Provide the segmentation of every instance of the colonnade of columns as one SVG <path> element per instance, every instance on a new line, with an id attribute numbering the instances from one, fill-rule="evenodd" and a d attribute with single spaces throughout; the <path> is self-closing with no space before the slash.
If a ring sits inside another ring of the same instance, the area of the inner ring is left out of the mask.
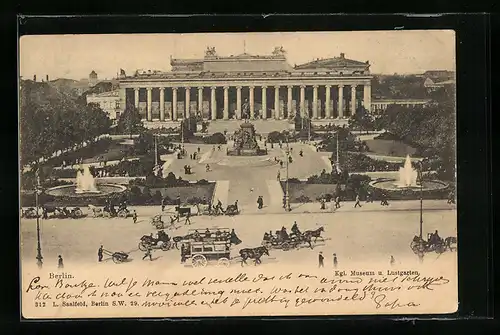
<path id="1" fill-rule="evenodd" d="M 324 85 L 277 85 L 269 87 L 265 85 L 247 86 L 210 86 L 209 120 L 217 120 L 217 112 L 216 89 L 223 88 L 223 100 L 222 119 L 229 120 L 229 88 L 236 88 L 236 106 L 234 115 L 236 119 L 242 119 L 242 89 L 248 89 L 248 118 L 253 119 L 257 118 L 255 99 L 255 89 L 260 88 L 261 92 L 261 109 L 258 118 L 268 119 L 268 112 L 267 89 L 274 89 L 274 95 L 273 112 L 270 117 L 278 120 L 282 118 L 280 106 L 280 89 L 287 87 L 286 114 L 289 119 L 299 112 L 302 117 L 309 117 L 316 119 L 345 118 L 349 110 L 352 116 L 355 112 L 359 102 L 356 97 L 357 86 L 363 86 L 363 107 L 369 111 L 371 107 L 371 86 L 367 84 L 359 85 L 328 84 Z M 203 91 L 205 87 L 197 87 L 197 111 L 193 111 L 191 107 L 191 86 L 184 87 L 146 87 L 146 120 L 153 121 L 152 110 L 152 89 L 159 89 L 159 121 L 165 121 L 165 89 L 172 90 L 170 121 L 179 119 L 178 106 L 178 89 L 184 90 L 184 109 L 181 116 L 187 118 L 200 112 L 203 104 Z M 306 104 L 306 90 L 307 86 L 312 87 L 312 116 Z M 293 87 L 300 87 L 298 106 L 293 110 Z M 139 109 L 139 88 L 134 88 L 134 106 Z M 350 86 L 350 106 L 344 98 L 344 86 Z M 337 87 L 336 101 L 332 99 L 332 87 Z M 318 92 L 320 86 L 324 91 L 324 96 L 320 98 Z M 317 100 L 323 101 L 324 113 L 321 113 L 321 105 Z M 336 109 L 332 103 L 336 105 Z"/>

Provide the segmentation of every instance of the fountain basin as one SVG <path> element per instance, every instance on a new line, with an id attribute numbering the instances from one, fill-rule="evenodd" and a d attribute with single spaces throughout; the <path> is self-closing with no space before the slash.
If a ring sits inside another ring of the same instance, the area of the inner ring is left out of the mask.
<path id="1" fill-rule="evenodd" d="M 98 184 L 97 190 L 87 191 L 81 191 L 77 190 L 77 185 L 63 185 L 54 187 L 46 190 L 45 193 L 52 196 L 57 197 L 71 197 L 75 198 L 92 197 L 98 197 L 109 196 L 109 195 L 123 192 L 128 188 L 125 186 L 114 184 Z"/>
<path id="2" fill-rule="evenodd" d="M 378 179 L 369 183 L 370 186 L 376 189 L 387 191 L 407 191 L 419 192 L 422 190 L 423 192 L 443 190 L 448 188 L 448 184 L 442 181 L 436 180 L 424 180 L 422 187 L 419 185 L 413 185 L 407 186 L 401 185 L 400 181 L 395 179 L 386 178 L 382 179 Z"/>

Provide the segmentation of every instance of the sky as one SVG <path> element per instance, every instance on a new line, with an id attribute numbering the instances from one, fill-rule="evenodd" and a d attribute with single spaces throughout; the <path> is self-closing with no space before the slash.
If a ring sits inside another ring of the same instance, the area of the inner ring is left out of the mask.
<path id="1" fill-rule="evenodd" d="M 133 74 L 136 69 L 170 71 L 170 58 L 203 58 L 207 46 L 215 47 L 219 56 L 239 55 L 245 51 L 250 54 L 270 55 L 276 46 L 284 46 L 288 62 L 293 66 L 320 58 L 338 57 L 343 52 L 346 58 L 371 63 L 371 73 L 384 74 L 411 74 L 422 73 L 428 70 L 455 70 L 455 33 L 451 30 L 416 30 L 410 31 L 398 30 L 393 31 L 318 32 L 254 33 L 215 33 L 169 34 L 63 35 L 41 35 L 23 36 L 19 43 L 19 59 L 20 75 L 26 79 L 31 79 L 35 73 L 40 80 L 49 74 L 49 79 L 64 78 L 77 79 L 88 78 L 88 74 L 93 70 L 97 72 L 99 79 L 109 79 L 115 77 L 119 69 L 124 69 L 127 74 Z"/>

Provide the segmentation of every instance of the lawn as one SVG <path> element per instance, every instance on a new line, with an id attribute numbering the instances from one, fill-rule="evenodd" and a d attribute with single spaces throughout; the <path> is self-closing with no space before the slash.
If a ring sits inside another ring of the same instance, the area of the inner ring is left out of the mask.
<path id="1" fill-rule="evenodd" d="M 414 156 L 417 150 L 409 145 L 406 144 L 400 141 L 392 140 L 376 139 L 371 140 L 367 140 L 365 141 L 370 153 L 387 156 L 391 156 L 404 157 L 407 155 Z"/>

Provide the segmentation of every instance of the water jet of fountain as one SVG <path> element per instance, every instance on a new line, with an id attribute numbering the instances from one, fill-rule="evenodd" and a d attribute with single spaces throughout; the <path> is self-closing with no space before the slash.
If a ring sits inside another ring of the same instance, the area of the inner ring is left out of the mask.
<path id="1" fill-rule="evenodd" d="M 399 169 L 399 181 L 398 186 L 403 187 L 413 187 L 417 186 L 417 182 L 418 172 L 412 167 L 411 160 L 409 155 L 407 155 L 406 158 L 405 162 L 403 167 Z"/>
<path id="2" fill-rule="evenodd" d="M 80 171 L 77 172 L 76 181 L 76 188 L 75 193 L 79 194 L 84 193 L 99 193 L 99 191 L 96 186 L 94 177 L 90 171 L 89 167 L 86 165 L 83 169 L 83 173 Z"/>

